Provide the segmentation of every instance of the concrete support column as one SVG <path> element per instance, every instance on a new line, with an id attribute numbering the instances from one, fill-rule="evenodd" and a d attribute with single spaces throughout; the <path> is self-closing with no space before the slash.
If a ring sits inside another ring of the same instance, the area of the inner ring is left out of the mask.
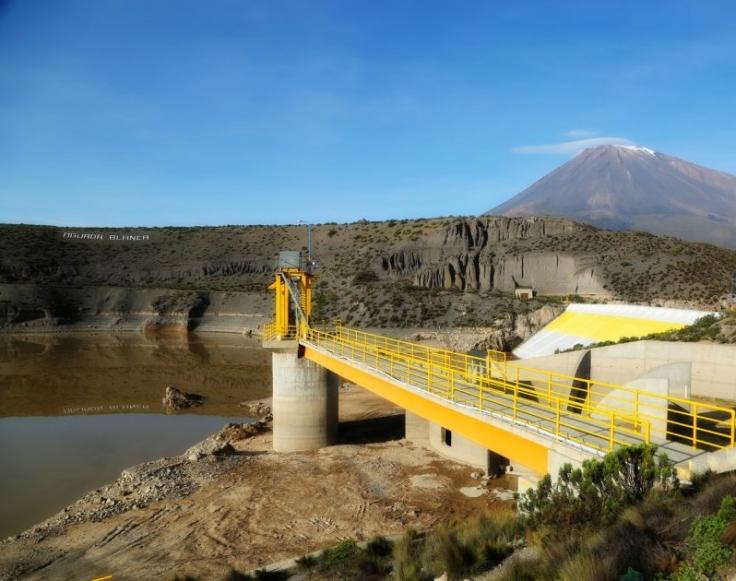
<path id="1" fill-rule="evenodd" d="M 278 452 L 286 452 L 315 450 L 330 445 L 336 441 L 338 424 L 338 377 L 322 367 L 308 360 L 298 357 L 296 352 L 273 352 L 272 357 L 273 387 L 273 449 Z"/>
<path id="2" fill-rule="evenodd" d="M 405 412 L 405 439 L 419 446 L 429 447 L 430 442 L 429 437 L 429 421 L 407 410 Z"/>

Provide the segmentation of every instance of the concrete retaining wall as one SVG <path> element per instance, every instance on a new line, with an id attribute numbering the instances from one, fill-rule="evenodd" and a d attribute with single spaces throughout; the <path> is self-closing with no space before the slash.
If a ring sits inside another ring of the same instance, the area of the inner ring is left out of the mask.
<path id="1" fill-rule="evenodd" d="M 736 400 L 736 346 L 707 343 L 693 343 L 654 341 L 639 341 L 589 350 L 591 355 L 590 373 L 592 377 L 599 381 L 624 385 L 658 367 L 681 362 L 692 362 L 692 382 L 690 388 L 691 396 L 710 397 L 723 399 Z M 523 365 L 574 376 L 580 362 L 581 352 L 572 352 L 524 360 Z"/>
<path id="2" fill-rule="evenodd" d="M 429 439 L 430 447 L 445 457 L 479 468 L 486 472 L 488 468 L 488 450 L 472 441 L 456 433 L 451 433 L 451 446 L 446 444 L 443 437 L 444 433 L 444 429 L 437 424 L 429 423 Z"/>

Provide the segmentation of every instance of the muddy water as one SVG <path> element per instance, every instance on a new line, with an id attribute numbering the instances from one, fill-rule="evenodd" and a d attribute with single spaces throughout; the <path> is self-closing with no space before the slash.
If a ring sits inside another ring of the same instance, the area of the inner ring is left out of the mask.
<path id="1" fill-rule="evenodd" d="M 0 538 L 14 534 L 50 516 L 86 492 L 118 477 L 123 468 L 148 460 L 178 454 L 229 421 L 247 421 L 238 402 L 270 395 L 270 357 L 255 341 L 237 336 L 221 335 L 181 336 L 150 338 L 135 334 L 121 335 L 64 335 L 0 336 Z M 206 396 L 204 405 L 184 413 L 167 414 L 160 401 L 168 384 Z"/>

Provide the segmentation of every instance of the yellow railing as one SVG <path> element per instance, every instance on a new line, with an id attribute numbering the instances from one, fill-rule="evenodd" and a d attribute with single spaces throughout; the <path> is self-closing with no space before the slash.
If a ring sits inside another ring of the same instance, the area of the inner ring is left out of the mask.
<path id="1" fill-rule="evenodd" d="M 636 416 L 644 417 L 661 414 L 665 409 L 668 419 L 666 424 L 659 422 L 655 434 L 671 440 L 686 440 L 694 448 L 705 447 L 733 447 L 736 439 L 736 412 L 731 408 L 686 398 L 572 376 L 530 367 L 510 361 L 502 372 L 504 381 L 525 383 L 551 395 L 569 395 L 573 401 L 584 397 L 598 410 L 630 410 Z M 727 429 L 714 429 L 721 425 Z"/>
<path id="2" fill-rule="evenodd" d="M 507 352 L 491 349 L 487 349 L 487 357 L 489 361 L 493 361 L 503 363 L 505 364 L 507 361 Z"/>
<path id="3" fill-rule="evenodd" d="M 297 336 L 297 328 L 295 325 L 289 326 L 286 330 L 280 329 L 273 321 L 264 326 L 262 334 L 262 340 L 267 341 L 292 340 L 296 340 Z"/>
<path id="4" fill-rule="evenodd" d="M 640 422 L 638 429 L 633 427 L 636 419 L 625 414 L 606 414 L 602 417 L 588 417 L 583 420 L 579 414 L 569 410 L 562 397 L 538 397 L 534 390 L 523 386 L 502 385 L 486 376 L 478 374 L 476 369 L 464 372 L 436 362 L 430 357 L 417 356 L 382 348 L 383 337 L 349 329 L 349 333 L 329 332 L 310 329 L 304 339 L 309 343 L 387 373 L 392 377 L 444 399 L 533 425 L 539 430 L 602 451 L 607 451 L 617 446 L 630 444 L 639 441 L 649 441 L 649 423 Z"/>
<path id="5" fill-rule="evenodd" d="M 610 450 L 617 446 L 641 442 L 672 440 L 688 444 L 694 448 L 714 449 L 733 446 L 736 429 L 735 413 L 733 409 L 616 385 L 562 375 L 521 366 L 497 356 L 478 357 L 427 346 L 343 327 L 339 325 L 332 329 L 305 329 L 301 339 L 384 372 L 397 379 L 445 399 L 532 424 L 542 431 L 604 451 Z"/>

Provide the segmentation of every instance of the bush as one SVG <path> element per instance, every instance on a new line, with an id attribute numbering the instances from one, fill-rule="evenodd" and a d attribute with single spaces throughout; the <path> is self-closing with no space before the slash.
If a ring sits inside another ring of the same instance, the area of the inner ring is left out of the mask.
<path id="1" fill-rule="evenodd" d="M 323 552 L 321 559 L 323 567 L 330 569 L 336 569 L 344 567 L 350 564 L 354 559 L 359 551 L 357 544 L 354 540 L 347 540 L 334 547 Z"/>
<path id="2" fill-rule="evenodd" d="M 678 482 L 672 462 L 664 454 L 656 455 L 656 445 L 639 445 L 620 448 L 606 455 L 603 460 L 586 460 L 581 468 L 575 469 L 568 463 L 560 469 L 557 482 L 553 484 L 549 475 L 542 478 L 535 489 L 529 490 L 519 498 L 519 510 L 531 523 L 555 526 L 588 523 L 611 522 L 627 506 L 640 501 L 656 489 L 666 494 L 677 490 Z"/>
<path id="3" fill-rule="evenodd" d="M 364 578 L 368 576 L 384 576 L 389 574 L 391 570 L 391 558 L 393 546 L 390 541 L 382 537 L 376 537 L 368 543 L 362 550 L 354 540 L 347 540 L 332 548 L 323 551 L 318 561 L 311 558 L 303 558 L 296 562 L 300 570 L 304 571 L 312 569 L 317 565 L 319 573 L 326 573 L 334 576 L 352 578 Z"/>
<path id="4" fill-rule="evenodd" d="M 411 529 L 395 543 L 393 549 L 393 571 L 398 581 L 414 581 L 420 578 L 421 566 L 419 562 L 418 556 L 421 538 L 416 531 Z"/>
<path id="5" fill-rule="evenodd" d="M 431 579 L 446 573 L 449 579 L 457 579 L 483 572 L 493 567 L 510 555 L 521 532 L 517 517 L 510 512 L 496 512 L 459 521 L 454 521 L 443 524 L 422 538 L 412 531 L 395 544 L 394 551 L 393 569 L 397 579 L 413 580 L 426 578 Z"/>
<path id="6" fill-rule="evenodd" d="M 356 561 L 356 565 L 360 572 L 366 575 L 386 575 L 390 572 L 391 568 L 392 543 L 387 539 L 379 536 L 370 541 L 365 548 L 360 552 Z"/>
<path id="7" fill-rule="evenodd" d="M 688 538 L 690 556 L 686 562 L 676 573 L 673 577 L 676 581 L 693 581 L 704 578 L 710 579 L 717 572 L 718 568 L 726 564 L 734 553 L 734 549 L 724 543 L 723 535 L 726 530 L 736 519 L 736 498 L 727 495 L 722 501 L 719 509 L 715 514 L 697 519 Z"/>
<path id="8" fill-rule="evenodd" d="M 354 285 L 361 285 L 379 281 L 378 275 L 374 271 L 370 270 L 364 270 L 359 272 L 354 276 L 352 281 Z"/>
<path id="9" fill-rule="evenodd" d="M 559 571 L 558 577 L 559 581 L 601 581 L 606 579 L 610 579 L 616 574 L 608 559 L 602 559 L 592 553 L 582 552 L 577 554 L 569 560 L 563 564 Z"/>

